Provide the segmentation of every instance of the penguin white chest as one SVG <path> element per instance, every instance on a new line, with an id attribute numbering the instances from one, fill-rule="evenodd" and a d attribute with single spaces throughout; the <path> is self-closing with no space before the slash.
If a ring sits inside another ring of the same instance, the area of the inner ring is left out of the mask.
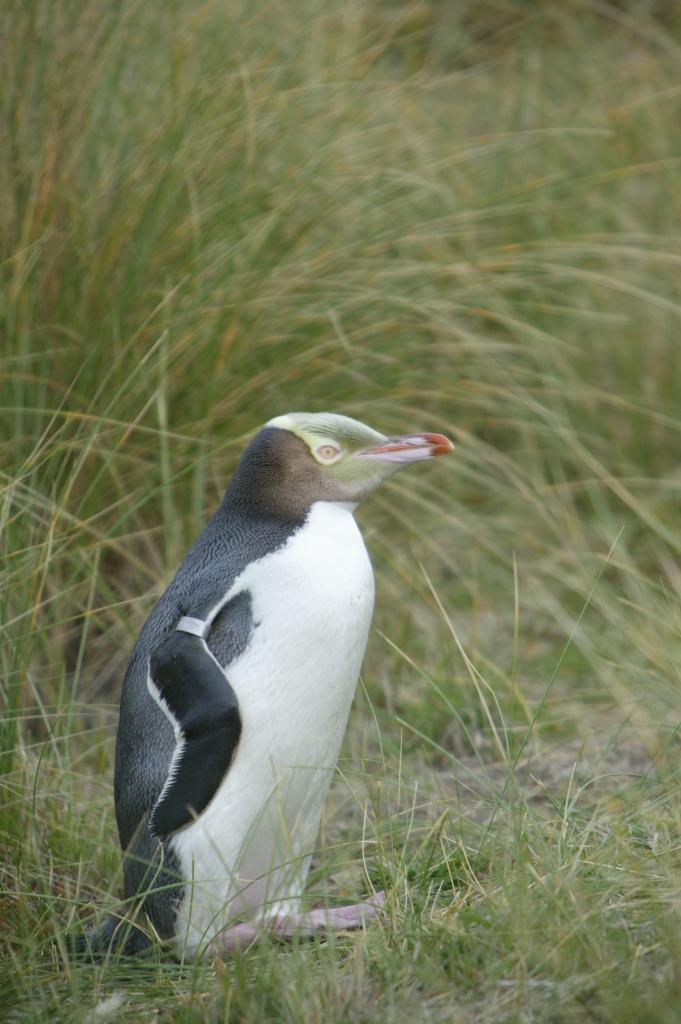
<path id="1" fill-rule="evenodd" d="M 237 915 L 274 912 L 301 894 L 317 832 L 324 800 L 338 756 L 366 644 L 373 607 L 374 583 L 369 558 L 350 506 L 321 502 L 313 505 L 305 523 L 281 549 L 249 565 L 231 587 L 226 599 L 248 589 L 254 629 L 243 653 L 226 668 L 226 675 L 239 700 L 243 731 L 235 758 L 214 799 L 198 820 L 171 840 L 185 877 L 195 880 L 180 909 L 177 934 L 190 947 L 213 935 Z"/>

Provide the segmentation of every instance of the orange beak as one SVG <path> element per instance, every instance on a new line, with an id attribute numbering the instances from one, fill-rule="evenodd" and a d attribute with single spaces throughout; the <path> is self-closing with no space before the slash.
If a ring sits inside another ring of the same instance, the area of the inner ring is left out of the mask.
<path id="1" fill-rule="evenodd" d="M 454 443 L 442 434 L 432 433 L 417 433 L 387 438 L 385 443 L 364 450 L 358 453 L 360 456 L 385 461 L 404 463 L 420 461 L 446 454 L 454 449 Z"/>

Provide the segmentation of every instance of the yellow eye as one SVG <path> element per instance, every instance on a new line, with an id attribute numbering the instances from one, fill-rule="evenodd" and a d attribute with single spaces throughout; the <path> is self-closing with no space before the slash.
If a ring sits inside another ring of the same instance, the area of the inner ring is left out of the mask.
<path id="1" fill-rule="evenodd" d="M 329 462 L 334 460 L 340 453 L 340 449 L 331 444 L 323 444 L 316 449 L 316 453 L 322 461 Z"/>

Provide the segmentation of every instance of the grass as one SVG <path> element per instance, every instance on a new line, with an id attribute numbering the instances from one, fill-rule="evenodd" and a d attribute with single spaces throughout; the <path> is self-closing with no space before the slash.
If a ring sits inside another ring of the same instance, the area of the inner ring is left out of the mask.
<path id="1" fill-rule="evenodd" d="M 0 1012 L 6 1020 L 458 1022 L 676 1022 L 680 998 L 681 826 L 678 731 L 681 721 L 680 328 L 680 29 L 672 5 L 350 2 L 167 3 L 9 0 L 0 16 L 5 45 L 0 88 L 1 327 L 0 478 L 2 673 L 0 853 L 3 957 Z M 312 876 L 309 899 L 355 897 L 376 885 L 389 892 L 388 912 L 368 933 L 285 947 L 262 942 L 225 963 L 75 966 L 65 956 L 64 932 L 121 897 L 111 783 L 117 695 L 131 645 L 154 601 L 223 489 L 248 434 L 272 414 L 298 408 L 343 410 L 386 430 L 451 430 L 459 445 L 450 461 L 399 475 L 359 512 L 379 581 L 376 621 Z"/>

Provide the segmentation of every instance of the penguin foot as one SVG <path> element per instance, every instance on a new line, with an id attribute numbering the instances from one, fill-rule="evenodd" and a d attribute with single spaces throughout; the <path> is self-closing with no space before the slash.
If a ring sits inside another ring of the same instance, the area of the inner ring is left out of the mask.
<path id="1" fill-rule="evenodd" d="M 217 937 L 215 951 L 227 951 L 245 948 L 253 942 L 260 934 L 268 932 L 276 938 L 289 939 L 300 937 L 309 937 L 321 932 L 348 930 L 360 928 L 377 915 L 385 904 L 385 893 L 382 891 L 374 894 L 361 903 L 333 908 L 319 908 L 304 913 L 288 915 L 278 915 L 259 924 L 242 923 L 228 928 Z"/>

